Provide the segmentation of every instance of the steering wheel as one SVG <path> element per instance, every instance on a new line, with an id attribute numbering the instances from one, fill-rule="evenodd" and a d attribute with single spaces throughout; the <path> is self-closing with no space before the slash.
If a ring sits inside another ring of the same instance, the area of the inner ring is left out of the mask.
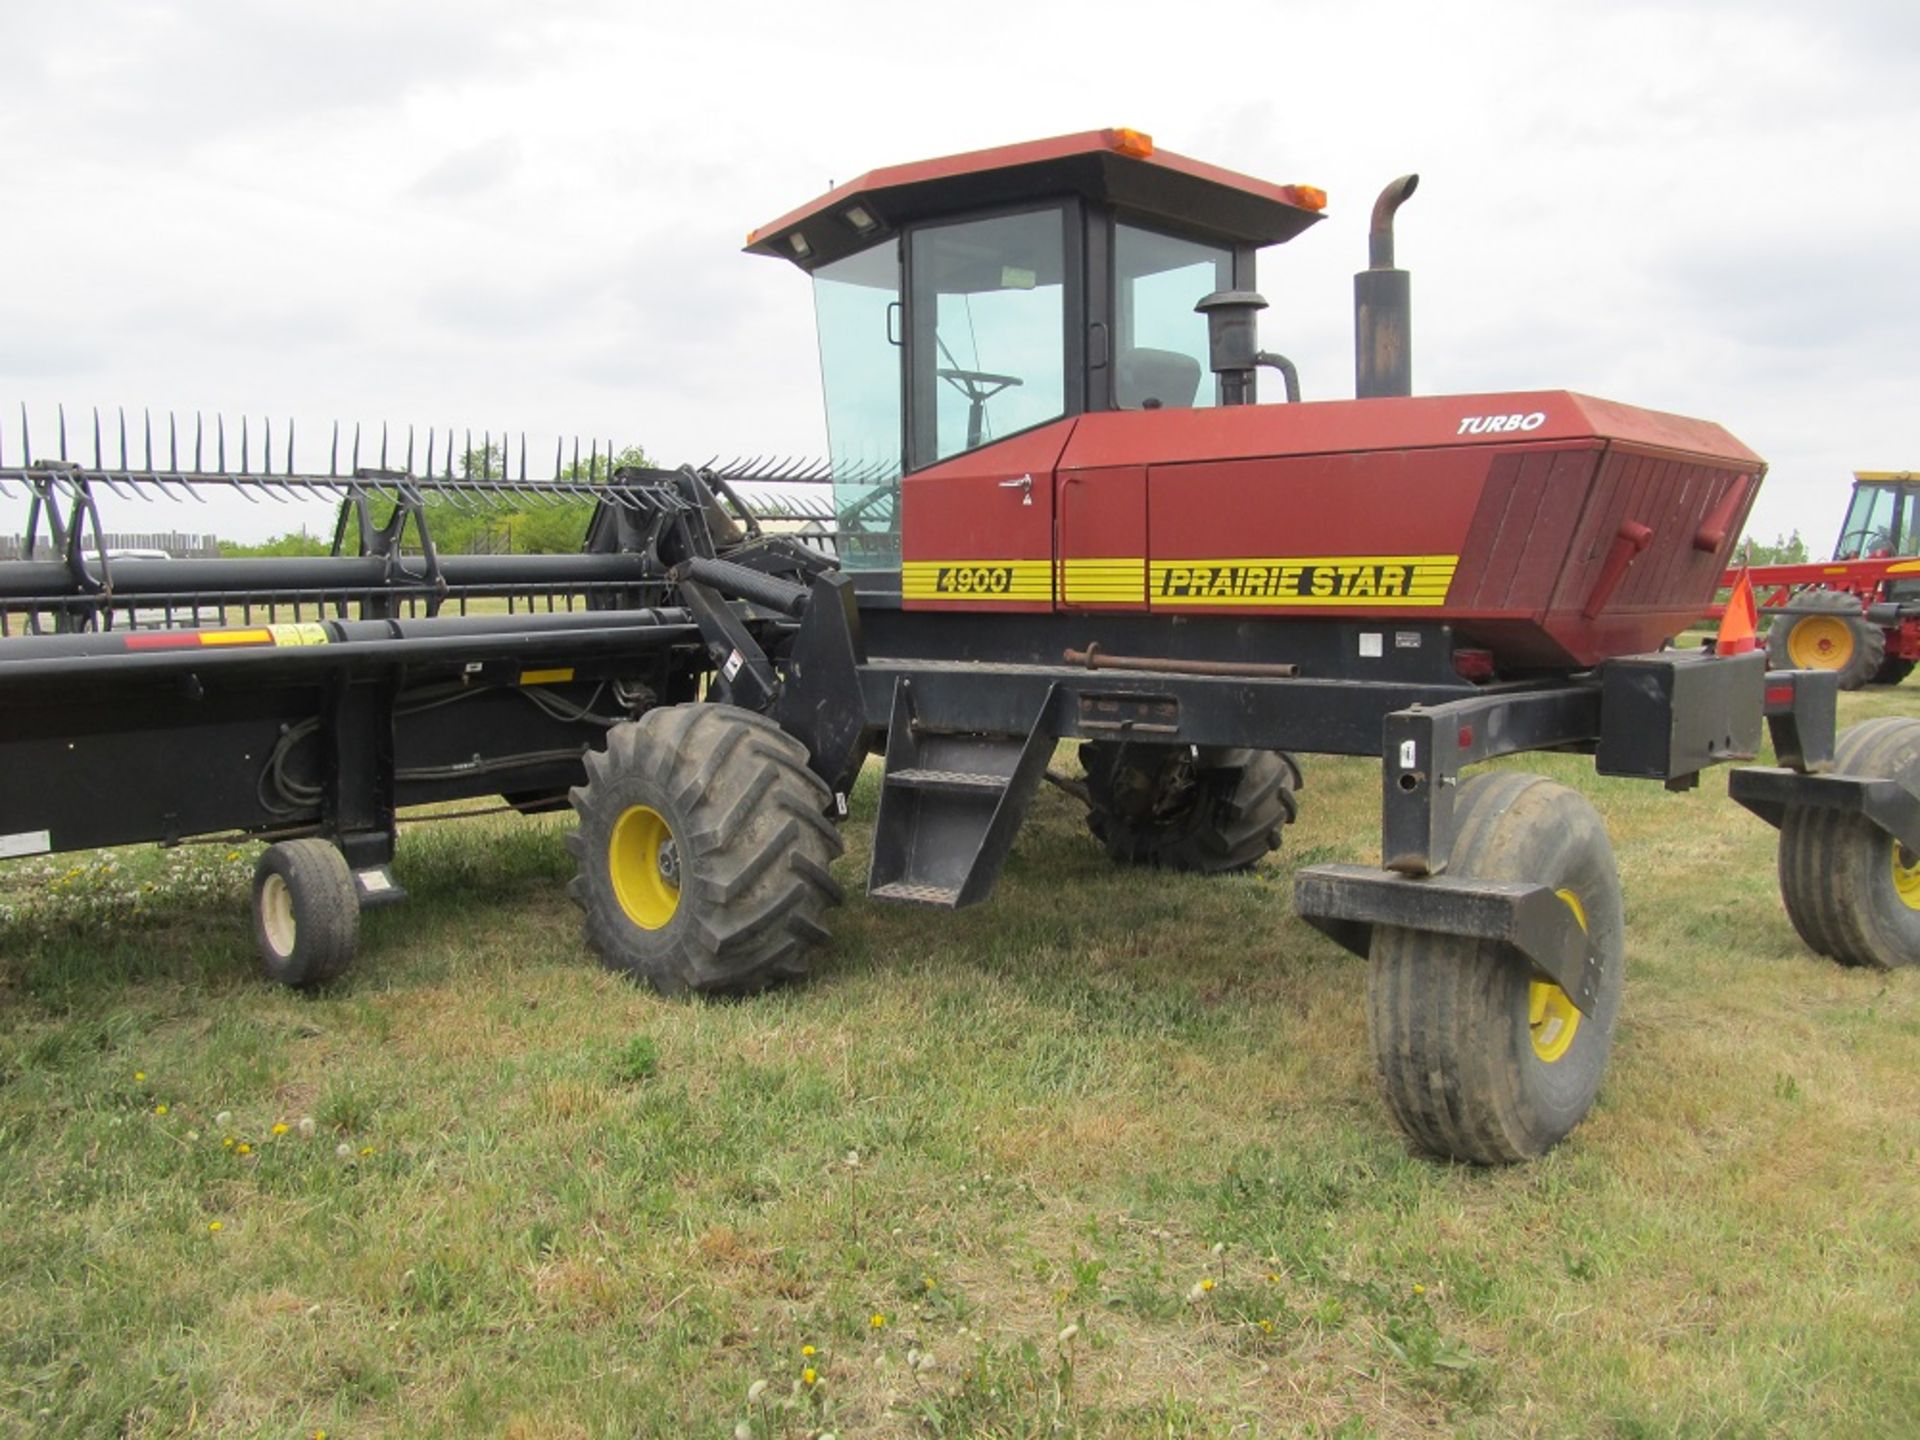
<path id="1" fill-rule="evenodd" d="M 1021 377 L 957 368 L 938 368 L 935 374 L 955 387 L 969 402 L 966 449 L 975 449 L 982 443 L 985 404 L 988 400 L 1007 389 L 1021 386 L 1024 382 Z"/>
<path id="2" fill-rule="evenodd" d="M 1885 555 L 1894 554 L 1887 532 L 1882 528 L 1868 527 L 1847 532 L 1842 535 L 1836 546 L 1836 558 L 1876 558 L 1866 553 L 1866 546 L 1878 543 Z M 1863 543 L 1858 554 L 1850 548 L 1851 542 L 1858 540 Z"/>

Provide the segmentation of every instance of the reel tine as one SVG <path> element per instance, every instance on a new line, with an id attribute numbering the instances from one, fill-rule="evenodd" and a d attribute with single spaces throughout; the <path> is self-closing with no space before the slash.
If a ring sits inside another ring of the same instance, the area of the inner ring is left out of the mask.
<path id="1" fill-rule="evenodd" d="M 295 419 L 290 415 L 287 424 L 287 445 L 285 470 L 288 475 L 295 475 L 296 471 L 294 456 L 295 452 Z"/>
<path id="2" fill-rule="evenodd" d="M 217 471 L 224 476 L 227 472 L 224 426 L 224 414 L 216 414 Z"/>
<path id="3" fill-rule="evenodd" d="M 128 450 L 128 439 L 124 406 L 117 406 L 120 458 L 120 468 L 123 473 L 130 469 Z"/>
<path id="4" fill-rule="evenodd" d="M 243 413 L 241 420 L 241 444 L 239 473 L 244 476 L 250 473 L 249 436 L 248 417 Z"/>
<path id="5" fill-rule="evenodd" d="M 415 450 L 414 446 L 415 438 L 413 425 L 409 423 L 407 433 L 407 444 L 405 468 L 410 477 L 413 472 L 415 456 Z"/>
<path id="6" fill-rule="evenodd" d="M 339 423 L 337 419 L 333 422 L 329 464 L 329 477 L 338 478 Z"/>
<path id="7" fill-rule="evenodd" d="M 564 439 L 556 436 L 556 447 L 553 479 L 554 483 L 558 483 L 561 477 L 563 461 L 563 453 Z"/>
<path id="8" fill-rule="evenodd" d="M 67 449 L 66 426 L 64 410 L 64 403 L 57 406 L 58 422 L 58 459 L 64 463 L 67 459 Z"/>
<path id="9" fill-rule="evenodd" d="M 388 422 L 383 419 L 381 427 L 380 454 L 379 466 L 383 471 L 390 468 L 388 460 Z"/>
<path id="10" fill-rule="evenodd" d="M 275 474 L 272 469 L 273 451 L 273 441 L 271 415 L 263 416 L 263 440 L 262 445 L 263 467 L 263 477 L 270 478 Z"/>
<path id="11" fill-rule="evenodd" d="M 21 407 L 21 425 L 23 468 L 30 468 L 33 462 L 32 457 L 27 407 L 23 401 Z"/>
<path id="12" fill-rule="evenodd" d="M 434 464 L 436 431 L 430 426 L 427 446 L 425 472 L 426 476 L 430 478 L 434 475 L 435 468 Z"/>

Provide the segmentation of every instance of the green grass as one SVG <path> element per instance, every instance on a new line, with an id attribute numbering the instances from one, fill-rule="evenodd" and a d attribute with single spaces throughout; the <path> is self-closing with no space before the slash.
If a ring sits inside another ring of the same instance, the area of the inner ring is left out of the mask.
<path id="1" fill-rule="evenodd" d="M 1843 971 L 1801 949 L 1777 900 L 1769 829 L 1729 804 L 1717 776 L 1692 795 L 1597 779 L 1577 757 L 1530 757 L 1524 764 L 1580 785 L 1608 816 L 1627 887 L 1630 979 L 1613 1067 L 1594 1116 L 1548 1159 L 1497 1173 L 1409 1158 L 1373 1093 L 1363 1020 L 1364 968 L 1289 914 L 1290 874 L 1303 862 L 1370 858 L 1378 841 L 1374 765 L 1310 760 L 1302 821 L 1255 876 L 1207 882 L 1111 868 L 1064 795 L 1043 791 L 993 905 L 951 917 L 849 901 L 812 985 L 744 1003 L 667 1003 L 595 968 L 580 944 L 556 819 L 410 826 L 396 868 L 411 902 L 369 914 L 357 970 L 322 995 L 290 995 L 255 978 L 244 904 L 253 851 L 115 852 L 0 869 L 0 1430 L 20 1435 L 512 1436 L 849 1435 L 1881 1435 L 1912 1430 L 1920 1409 L 1920 977 Z M 873 808 L 872 778 L 856 797 L 844 878 L 857 893 Z M 1848 721 L 1911 705 L 1900 690 L 1844 699 Z"/>

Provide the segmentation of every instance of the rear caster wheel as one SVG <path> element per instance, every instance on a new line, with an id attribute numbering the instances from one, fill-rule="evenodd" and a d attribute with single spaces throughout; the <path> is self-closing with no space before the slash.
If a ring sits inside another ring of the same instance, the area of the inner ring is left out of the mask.
<path id="1" fill-rule="evenodd" d="M 1602 970 L 1593 1012 L 1582 1016 L 1561 988 L 1539 977 L 1495 943 L 1387 926 L 1374 929 L 1368 1002 L 1375 1067 L 1390 1111 L 1404 1132 L 1426 1152 L 1487 1166 L 1538 1157 L 1567 1135 L 1587 1114 L 1598 1093 L 1611 1046 L 1624 980 L 1623 914 L 1618 874 L 1603 822 L 1583 796 L 1538 776 L 1501 771 L 1468 779 L 1456 799 L 1456 838 L 1447 864 L 1450 875 L 1551 885 L 1598 947 Z"/>
<path id="2" fill-rule="evenodd" d="M 253 887 L 253 920 L 256 943 L 267 977 L 293 987 L 315 986 L 337 978 L 350 966 L 357 946 L 360 906 L 353 875 L 341 851 L 325 840 L 311 837 L 281 842 L 267 848 L 257 864 Z"/>
<path id="3" fill-rule="evenodd" d="M 1779 871 L 1782 896 L 1793 925 L 1809 947 L 1846 965 L 1892 968 L 1920 962 L 1920 858 L 1861 815 L 1791 806 L 1783 816 L 1780 830 Z M 1893 717 L 1867 721 L 1842 733 L 1835 748 L 1834 774 L 1898 780 L 1910 788 L 1920 788 L 1920 719 Z"/>
<path id="4" fill-rule="evenodd" d="M 687 991 L 741 993 L 806 975 L 809 950 L 828 939 L 824 913 L 842 897 L 827 868 L 843 849 L 840 835 L 824 815 L 831 793 L 808 767 L 805 747 L 763 716 L 720 704 L 689 704 L 657 708 L 609 732 L 607 750 L 586 756 L 588 783 L 570 794 L 581 825 L 566 841 L 580 868 L 568 891 L 584 911 L 587 940 L 603 961 L 671 995 Z"/>

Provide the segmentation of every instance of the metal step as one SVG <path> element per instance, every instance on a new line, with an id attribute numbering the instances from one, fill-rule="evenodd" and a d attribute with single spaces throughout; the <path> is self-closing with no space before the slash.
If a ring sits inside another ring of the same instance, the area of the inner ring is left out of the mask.
<path id="1" fill-rule="evenodd" d="M 1012 732 L 959 730 L 943 723 L 943 715 L 922 713 L 914 701 L 912 681 L 897 679 L 888 736 L 885 773 L 875 822 L 869 892 L 873 897 L 952 910 L 982 901 L 992 889 L 1054 747 L 1053 688 L 1026 727 Z"/>
<path id="2" fill-rule="evenodd" d="M 922 768 L 907 768 L 888 774 L 885 778 L 887 784 L 913 788 L 963 793 L 1003 791 L 1007 787 L 1008 777 L 1002 775 Z"/>
<path id="3" fill-rule="evenodd" d="M 892 882 L 876 887 L 869 892 L 872 899 L 950 909 L 956 908 L 960 891 L 958 887 L 902 882 Z"/>

